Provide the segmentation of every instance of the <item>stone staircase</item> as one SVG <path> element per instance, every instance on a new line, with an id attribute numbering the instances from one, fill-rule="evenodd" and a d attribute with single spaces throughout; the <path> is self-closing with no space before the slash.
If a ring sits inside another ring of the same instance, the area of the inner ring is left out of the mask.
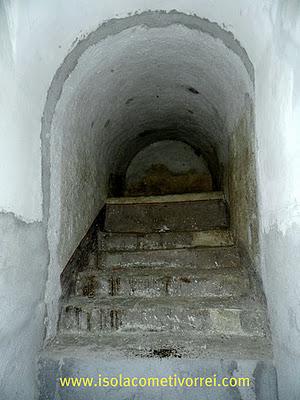
<path id="1" fill-rule="evenodd" d="M 72 258 L 62 277 L 63 294 L 57 337 L 45 347 L 40 359 L 40 377 L 41 399 L 174 399 L 242 399 L 276 400 L 276 375 L 272 363 L 271 344 L 264 298 L 253 274 L 244 266 L 238 249 L 234 243 L 230 233 L 228 212 L 222 192 L 150 197 L 107 199 L 104 221 L 96 221 Z M 246 376 L 252 378 L 251 388 L 203 388 L 199 389 L 167 388 L 68 388 L 60 388 L 56 380 L 61 376 L 96 376 L 100 373 L 114 376 L 121 373 L 128 376 L 165 376 L 172 374 L 194 376 L 204 375 L 204 370 L 206 375 L 215 373 L 221 376 Z"/>

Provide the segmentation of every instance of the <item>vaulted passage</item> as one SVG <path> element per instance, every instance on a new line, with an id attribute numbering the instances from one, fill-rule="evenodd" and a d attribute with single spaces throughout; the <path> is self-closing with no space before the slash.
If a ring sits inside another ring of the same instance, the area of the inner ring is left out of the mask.
<path id="1" fill-rule="evenodd" d="M 232 35 L 206 20 L 178 13 L 149 13 L 108 22 L 76 45 L 55 75 L 49 93 L 43 121 L 44 187 L 50 194 L 45 203 L 45 211 L 48 215 L 51 255 L 47 295 L 49 319 L 48 338 L 56 337 L 42 360 L 41 379 L 46 379 L 53 354 L 65 359 L 67 375 L 73 376 L 75 367 L 86 376 L 85 361 L 92 348 L 106 369 L 115 369 L 118 363 L 126 363 L 128 371 L 149 373 L 150 368 L 160 370 L 158 358 L 171 358 L 166 369 L 175 370 L 174 359 L 185 359 L 197 358 L 204 367 L 208 358 L 214 359 L 209 368 L 228 375 L 233 374 L 232 362 L 222 366 L 220 358 L 240 360 L 236 374 L 243 372 L 255 377 L 257 368 L 262 368 L 269 379 L 264 385 L 258 378 L 249 399 L 266 399 L 274 393 L 274 372 L 271 363 L 271 342 L 263 293 L 256 278 L 258 247 L 258 224 L 256 202 L 254 103 L 254 77 L 252 65 L 246 53 Z M 226 398 L 233 399 L 237 392 L 233 391 Z M 74 352 L 79 355 L 77 361 L 71 360 Z M 96 362 L 89 367 L 94 374 Z M 57 393 L 52 392 L 46 395 L 54 398 Z M 224 396 L 225 391 L 220 390 L 217 395 Z M 193 366 L 188 373 L 196 374 Z"/>
<path id="2" fill-rule="evenodd" d="M 153 195 L 187 193 L 212 191 L 214 186 L 212 175 L 209 170 L 206 160 L 199 152 L 183 142 L 167 140 L 163 140 L 152 144 L 148 146 L 137 154 L 131 162 L 126 172 L 126 176 L 119 180 L 119 184 L 113 189 L 113 194 L 138 195 Z"/>
<path id="3" fill-rule="evenodd" d="M 57 257 L 50 269 L 54 285 L 73 252 L 104 204 L 107 196 L 123 194 L 125 187 L 126 173 L 137 154 L 157 142 L 167 140 L 183 142 L 202 158 L 211 176 L 213 189 L 224 191 L 231 218 L 232 229 L 254 263 L 257 252 L 257 241 L 256 180 L 254 150 L 255 137 L 254 122 L 254 77 L 253 68 L 246 53 L 232 35 L 209 21 L 175 12 L 167 14 L 151 12 L 108 22 L 79 43 L 67 57 L 53 79 L 44 113 L 42 132 L 44 157 L 44 172 L 45 212 L 49 219 L 49 233 L 53 250 Z"/>

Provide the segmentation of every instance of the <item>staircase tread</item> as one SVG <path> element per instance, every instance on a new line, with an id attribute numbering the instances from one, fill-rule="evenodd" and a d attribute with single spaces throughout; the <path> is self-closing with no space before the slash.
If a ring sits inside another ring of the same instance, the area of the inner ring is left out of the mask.
<path id="1" fill-rule="evenodd" d="M 155 254 L 155 252 L 164 252 L 166 253 L 171 251 L 174 252 L 179 252 L 181 253 L 186 252 L 190 252 L 197 251 L 195 252 L 209 250 L 219 250 L 226 249 L 238 252 L 237 246 L 234 244 L 227 245 L 221 244 L 223 245 L 215 246 L 198 246 L 190 247 L 168 248 L 154 248 L 127 250 L 128 249 L 122 250 L 99 250 L 103 253 L 111 253 L 109 254 L 118 253 L 128 253 L 131 255 L 135 253 L 146 253 L 151 252 L 149 253 Z"/>
<path id="2" fill-rule="evenodd" d="M 108 277 L 112 275 L 121 275 L 139 277 L 151 276 L 156 277 L 156 276 L 165 277 L 177 277 L 182 276 L 187 277 L 207 277 L 213 279 L 214 276 L 222 276 L 226 277 L 231 275 L 230 274 L 236 275 L 240 275 L 243 279 L 249 279 L 246 270 L 240 266 L 234 267 L 220 268 L 212 269 L 199 268 L 191 267 L 155 267 L 157 268 L 149 267 L 105 267 L 105 269 L 87 269 L 79 272 L 77 276 L 81 277 L 85 275 L 93 275 L 101 277 Z"/>
<path id="3" fill-rule="evenodd" d="M 175 268 L 179 267 L 196 269 L 199 268 L 211 270 L 232 268 L 239 268 L 241 264 L 239 249 L 235 246 L 226 247 L 222 246 L 220 247 L 206 247 L 190 248 L 168 249 L 139 250 L 125 251 L 101 251 L 99 259 L 99 269 L 104 270 L 107 268 L 128 268 L 132 267 L 139 268 L 159 268 L 166 267 Z"/>
<path id="4" fill-rule="evenodd" d="M 225 226 L 222 226 L 218 227 L 207 229 L 191 231 L 182 231 L 178 230 L 174 231 L 169 230 L 158 232 L 160 231 L 154 232 L 111 232 L 101 231 L 101 233 L 105 236 L 132 236 L 145 237 L 155 235 L 160 235 L 165 236 L 171 233 L 172 234 L 193 234 L 202 233 L 200 234 L 209 233 L 230 233 L 231 231 L 230 227 Z"/>
<path id="5" fill-rule="evenodd" d="M 168 358 L 227 359 L 268 360 L 272 359 L 272 348 L 269 338 L 255 337 L 228 336 L 224 335 L 220 336 L 200 337 L 197 333 L 163 332 L 132 333 L 118 332 L 103 334 L 100 336 L 85 336 L 73 334 L 60 334 L 47 344 L 43 352 L 44 357 L 50 356 L 78 358 L 84 357 L 91 358 L 104 359 L 141 357 Z"/>
<path id="6" fill-rule="evenodd" d="M 187 253 L 196 252 L 200 252 L 218 250 L 220 250 L 231 251 L 238 255 L 238 249 L 236 245 L 226 246 L 221 245 L 223 246 L 203 246 L 182 248 L 168 249 L 164 248 L 160 249 L 139 249 L 130 251 L 124 250 L 102 251 L 101 249 L 101 252 L 106 253 L 127 253 L 131 256 L 135 254 L 136 253 L 149 253 L 153 254 L 158 253 L 158 254 L 162 252 L 166 254 L 170 252 L 175 253 L 182 253 L 189 252 Z"/>
<path id="7" fill-rule="evenodd" d="M 199 231 L 180 232 L 180 231 L 167 231 L 147 233 L 132 233 L 126 232 L 122 233 L 114 232 L 106 232 L 98 230 L 99 250 L 108 252 L 119 251 L 127 251 L 165 249 L 177 249 L 200 248 L 229 247 L 235 246 L 231 231 L 226 228 L 222 229 L 215 229 Z"/>
<path id="8" fill-rule="evenodd" d="M 193 308 L 198 310 L 205 309 L 215 309 L 249 311 L 265 312 L 265 305 L 256 301 L 248 296 L 247 297 L 233 298 L 223 298 L 225 299 L 207 297 L 209 298 L 181 297 L 170 297 L 165 296 L 149 298 L 129 297 L 124 297 L 112 296 L 100 298 L 88 298 L 88 297 L 72 295 L 67 299 L 62 302 L 64 306 L 82 307 L 119 308 L 137 308 L 141 307 L 145 309 L 155 307 L 168 307 L 172 308 L 177 307 L 184 307 Z"/>
<path id="9" fill-rule="evenodd" d="M 164 203 L 184 202 L 199 201 L 220 200 L 224 200 L 224 193 L 219 191 L 220 192 L 209 192 L 195 193 L 175 194 L 171 195 L 149 196 L 123 197 L 114 197 L 106 199 L 106 204 L 113 205 L 145 204 Z"/>
<path id="10" fill-rule="evenodd" d="M 113 250 L 111 251 L 101 250 L 101 253 L 118 254 L 124 254 L 128 253 L 128 256 L 132 257 L 136 254 L 144 254 L 151 253 L 151 255 L 160 254 L 166 254 L 170 253 L 174 254 L 195 253 L 199 253 L 218 251 L 222 251 L 239 256 L 238 248 L 236 245 L 226 246 L 204 246 L 180 248 L 173 248 L 169 249 L 165 248 L 155 249 L 138 249 L 129 251 L 125 250 Z"/>
<path id="11" fill-rule="evenodd" d="M 149 198 L 120 198 L 108 200 L 106 204 L 104 231 L 109 232 L 158 232 L 167 230 L 176 231 L 201 231 L 223 227 L 228 227 L 229 223 L 229 216 L 227 210 L 226 203 L 222 195 L 220 200 L 220 194 L 215 195 L 210 193 L 209 196 L 200 193 L 192 196 L 179 195 L 179 198 L 174 196 L 168 197 L 162 196 L 161 198 L 157 197 Z"/>

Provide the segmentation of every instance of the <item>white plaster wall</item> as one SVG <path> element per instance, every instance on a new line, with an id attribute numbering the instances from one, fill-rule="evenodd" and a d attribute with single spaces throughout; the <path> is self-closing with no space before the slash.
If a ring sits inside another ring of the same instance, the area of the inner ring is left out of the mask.
<path id="1" fill-rule="evenodd" d="M 300 188 L 299 184 L 300 162 L 300 83 L 299 79 L 300 61 L 300 3 L 296 1 L 280 1 L 272 6 L 270 17 L 273 40 L 268 44 L 264 55 L 257 66 L 257 94 L 258 168 L 260 187 L 260 203 L 263 280 L 268 301 L 273 336 L 275 359 L 278 371 L 280 399 L 298 399 L 300 395 L 300 383 L 299 379 L 300 361 L 300 274 L 299 266 L 300 258 Z"/>
<path id="2" fill-rule="evenodd" d="M 40 122 L 50 82 L 62 61 L 74 44 L 75 38 L 93 31 L 102 21 L 115 17 L 122 17 L 137 10 L 158 9 L 170 10 L 175 8 L 184 12 L 190 12 L 217 22 L 232 32 L 246 50 L 255 68 L 256 82 L 256 117 L 259 193 L 263 271 L 263 279 L 269 305 L 275 346 L 275 358 L 278 368 L 281 399 L 298 400 L 300 391 L 298 372 L 300 368 L 299 295 L 299 189 L 298 180 L 300 167 L 299 162 L 299 68 L 299 2 L 295 0 L 226 0 L 205 0 L 201 1 L 189 0 L 146 0 L 142 2 L 135 0 L 101 2 L 94 0 L 47 1 L 31 0 L 1 0 L 1 39 L 0 76 L 1 82 L 0 105 L 0 188 L 0 209 L 4 212 L 10 211 L 27 222 L 42 220 Z M 32 400 L 33 374 L 26 380 L 21 370 L 14 370 L 15 378 L 26 384 L 22 393 L 16 391 L 12 381 L 7 379 L 7 371 L 1 362 L 1 377 L 7 381 L 6 390 L 11 399 Z M 14 326 L 10 335 L 15 334 L 23 350 L 23 359 L 30 357 L 27 367 L 31 372 L 34 364 L 32 358 L 39 346 L 39 340 L 32 341 L 32 334 L 22 335 L 22 327 Z M 24 284 L 19 281 L 10 281 L 0 268 L 0 281 L 2 285 L 11 287 L 17 292 Z M 32 299 L 24 305 L 28 313 L 39 296 L 40 287 L 36 284 L 32 288 Z M 6 351 L 5 363 L 12 366 L 19 353 Z M 11 295 L 11 311 L 18 309 L 21 299 Z M 11 321 L 2 304 L 3 325 L 8 325 Z M 15 249 L 6 243 L 7 259 L 11 259 Z M 36 332 L 42 332 L 40 321 L 33 321 L 32 329 Z M 35 272 L 29 260 L 21 268 L 26 268 L 29 274 Z M 1 341 L 9 333 L 1 330 Z M 9 267 L 16 268 L 18 260 Z M 4 264 L 2 256 L 0 263 L 1 269 Z M 1 216 L 0 225 L 5 226 Z M 10 244 L 15 240 L 11 237 Z"/>
<path id="3" fill-rule="evenodd" d="M 37 394 L 36 383 L 36 371 L 37 353 L 42 344 L 44 332 L 44 322 L 45 308 L 44 297 L 47 272 L 47 252 L 46 231 L 41 223 L 26 223 L 17 219 L 11 214 L 0 213 L 0 294 L 1 313 L 0 324 L 0 398 L 4 400 L 24 399 L 33 400 Z"/>
<path id="4" fill-rule="evenodd" d="M 204 0 L 200 2 L 193 0 L 144 0 L 142 7 L 139 0 L 118 0 L 110 1 L 82 0 L 67 2 L 59 0 L 46 1 L 32 0 L 1 0 L 1 12 L 3 20 L 1 40 L 5 48 L 0 62 L 2 85 L 4 89 L 1 94 L 1 133 L 5 140 L 5 146 L 1 147 L 0 184 L 7 189 L 0 192 L 0 209 L 13 212 L 25 220 L 37 220 L 42 218 L 40 131 L 40 124 L 48 88 L 56 71 L 71 48 L 75 46 L 78 40 L 97 28 L 103 21 L 116 17 L 124 17 L 137 11 L 162 9 L 167 10 L 177 9 L 186 13 L 196 14 L 216 22 L 233 33 L 246 49 L 254 65 L 263 53 L 271 33 L 268 22 L 270 5 L 270 1 L 236 0 L 227 0 L 225 6 L 223 0 Z M 25 141 L 23 130 L 27 132 Z M 18 196 L 21 191 L 25 197 Z M 12 132 L 8 136 L 5 132 Z"/>

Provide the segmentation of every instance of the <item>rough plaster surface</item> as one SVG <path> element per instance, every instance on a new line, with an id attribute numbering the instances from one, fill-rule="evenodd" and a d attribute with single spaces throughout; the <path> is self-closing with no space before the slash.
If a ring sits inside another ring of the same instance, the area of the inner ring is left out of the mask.
<path id="1" fill-rule="evenodd" d="M 265 268 L 270 268 L 271 264 L 274 272 L 269 278 L 266 285 L 271 301 L 269 301 L 269 313 L 275 329 L 273 336 L 274 346 L 279 352 L 275 354 L 278 370 L 280 395 L 282 399 L 286 399 L 287 389 L 290 398 L 295 399 L 299 398 L 300 390 L 300 382 L 295 375 L 299 373 L 300 347 L 300 273 L 299 269 L 300 259 L 300 226 L 294 223 L 283 233 L 278 226 L 274 225 L 264 237 L 264 245 L 268 252 L 268 257 L 264 258 L 266 263 Z M 289 389 L 287 386 L 292 377 L 296 377 Z"/>
<path id="2" fill-rule="evenodd" d="M 131 162 L 126 174 L 127 182 L 136 182 L 142 179 L 152 165 L 162 164 L 166 166 L 172 173 L 176 174 L 185 173 L 191 170 L 194 170 L 200 174 L 210 174 L 203 156 L 195 154 L 193 148 L 181 142 L 173 141 L 160 141 L 147 147 L 139 153 L 137 155 Z"/>
<path id="3" fill-rule="evenodd" d="M 28 221 L 38 220 L 42 218 L 40 123 L 50 82 L 64 58 L 82 37 L 95 30 L 105 20 L 123 17 L 136 11 L 161 8 L 168 11 L 175 8 L 181 11 L 205 17 L 232 32 L 246 50 L 255 69 L 256 85 L 256 152 L 258 161 L 257 172 L 259 187 L 260 237 L 262 260 L 262 276 L 271 314 L 276 362 L 279 369 L 279 379 L 282 399 L 298 400 L 299 392 L 295 384 L 300 367 L 297 346 L 299 339 L 286 343 L 286 332 L 295 332 L 290 325 L 283 325 L 290 306 L 298 319 L 300 314 L 295 297 L 292 302 L 285 294 L 298 291 L 295 276 L 297 272 L 295 264 L 299 247 L 294 248 L 286 235 L 293 236 L 300 225 L 299 216 L 300 197 L 298 179 L 300 170 L 299 155 L 299 50 L 300 41 L 299 2 L 295 0 L 228 0 L 224 6 L 224 0 L 187 0 L 183 3 L 173 0 L 144 0 L 142 9 L 139 0 L 117 0 L 106 2 L 78 0 L 75 7 L 70 7 L 70 3 L 57 0 L 42 3 L 38 0 L 18 1 L 3 0 L 0 4 L 1 32 L 0 53 L 1 89 L 0 104 L 0 136 L 3 144 L 0 148 L 0 184 L 3 189 L 0 194 L 0 209 L 11 211 Z M 274 261 L 273 250 L 280 242 L 285 238 L 284 262 Z M 29 334 L 23 341 L 32 344 L 26 355 L 31 356 L 32 351 L 37 348 L 39 342 L 33 343 Z M 22 397 L 16 394 L 15 398 L 30 398 L 32 387 L 25 384 Z M 13 365 L 14 353 L 7 350 L 5 358 Z M 18 298 L 11 302 L 13 308 L 19 309 Z M 44 203 L 50 192 L 44 184 Z M 49 164 L 43 174 L 43 182 L 47 180 Z M 275 232 L 272 236 L 272 244 L 268 239 L 271 228 Z M 33 298 L 41 286 L 35 285 Z M 15 376 L 25 381 L 21 372 Z M 22 285 L 14 285 L 16 293 Z M 13 257 L 14 250 L 7 257 Z M 38 322 L 35 328 L 41 329 Z M 284 280 L 279 279 L 284 273 Z"/>
<path id="4" fill-rule="evenodd" d="M 148 180 L 154 184 L 159 181 L 161 173 L 164 173 L 164 179 L 167 179 L 170 184 L 176 191 L 176 181 L 179 191 L 183 185 L 188 188 L 188 183 L 193 183 L 193 179 L 203 176 L 208 182 L 211 178 L 206 162 L 201 154 L 196 154 L 193 148 L 182 142 L 176 141 L 166 140 L 151 144 L 136 155 L 131 162 L 126 172 L 126 188 L 130 187 L 134 189 L 140 184 Z M 172 186 L 172 175 L 180 175 L 184 181 L 174 180 Z M 189 173 L 191 178 L 189 181 Z"/>
<path id="5" fill-rule="evenodd" d="M 175 8 L 187 14 L 196 14 L 215 22 L 234 34 L 240 41 L 247 51 L 254 66 L 258 65 L 272 36 L 272 26 L 270 20 L 278 2 L 274 1 L 274 8 L 269 0 L 254 0 L 227 0 L 225 8 L 223 0 L 205 0 L 198 2 L 187 0 L 183 4 L 168 0 L 145 0 L 142 7 L 139 0 L 135 0 L 103 2 L 80 0 L 71 8 L 60 0 L 55 0 L 41 4 L 39 0 L 29 0 L 25 3 L 20 0 L 1 0 L 1 63 L 2 91 L 5 95 L 1 97 L 1 133 L 5 139 L 5 146 L 1 147 L 1 159 L 5 161 L 0 167 L 1 184 L 7 189 L 0 194 L 0 208 L 14 212 L 28 220 L 42 218 L 42 210 L 41 206 L 42 196 L 40 189 L 41 185 L 40 124 L 48 89 L 54 75 L 64 58 L 79 40 L 93 31 L 104 21 L 114 18 L 120 18 L 150 9 L 163 9 L 169 11 Z M 288 18 L 296 19 L 296 1 L 280 2 L 287 11 L 281 15 L 288 26 Z M 29 194 L 22 199 L 17 192 Z M 27 133 L 25 142 L 23 133 L 25 129 Z M 8 136 L 5 132 L 12 132 Z"/>
<path id="6" fill-rule="evenodd" d="M 0 282 L 1 304 L 0 335 L 0 352 L 1 356 L 0 377 L 0 398 L 4 400 L 25 399 L 31 400 L 35 398 L 35 385 L 37 354 L 43 338 L 43 322 L 45 310 L 44 299 L 47 259 L 46 233 L 41 223 L 35 223 L 27 224 L 17 219 L 11 214 L 0 214 Z"/>
<path id="7" fill-rule="evenodd" d="M 256 78 L 257 90 L 256 97 L 259 193 L 259 204 L 261 224 L 260 237 L 262 252 L 262 275 L 268 303 L 273 335 L 275 362 L 278 370 L 280 399 L 298 399 L 300 395 L 299 378 L 300 363 L 299 298 L 300 289 L 299 285 L 300 229 L 300 195 L 299 184 L 300 162 L 299 154 L 300 148 L 299 132 L 300 126 L 300 105 L 299 101 L 300 85 L 299 79 L 300 59 L 300 5 L 298 1 L 274 1 L 270 13 L 273 38 L 256 70 Z"/>

